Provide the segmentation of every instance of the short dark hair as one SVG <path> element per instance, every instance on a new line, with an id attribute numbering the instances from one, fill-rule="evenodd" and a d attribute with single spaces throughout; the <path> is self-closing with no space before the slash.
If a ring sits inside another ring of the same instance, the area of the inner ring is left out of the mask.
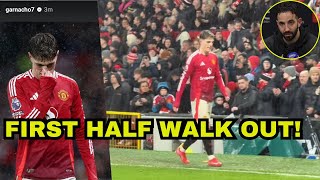
<path id="1" fill-rule="evenodd" d="M 213 38 L 214 40 L 214 34 L 209 30 L 205 30 L 201 31 L 201 32 L 199 36 L 200 40 L 201 39 Z"/>
<path id="2" fill-rule="evenodd" d="M 43 61 L 49 61 L 53 60 L 56 56 L 58 51 L 58 45 L 57 41 L 53 35 L 49 33 L 38 33 L 30 39 L 29 44 L 29 52 L 36 60 Z"/>
<path id="3" fill-rule="evenodd" d="M 247 77 L 245 76 L 239 76 L 241 77 L 237 78 L 237 82 L 241 80 L 249 81 Z"/>
<path id="4" fill-rule="evenodd" d="M 298 8 L 297 3 L 293 2 L 281 2 L 283 3 L 278 3 L 280 4 L 276 5 L 275 10 L 277 16 L 281 13 L 287 12 L 291 12 L 291 13 L 296 15 L 298 18 Z"/>

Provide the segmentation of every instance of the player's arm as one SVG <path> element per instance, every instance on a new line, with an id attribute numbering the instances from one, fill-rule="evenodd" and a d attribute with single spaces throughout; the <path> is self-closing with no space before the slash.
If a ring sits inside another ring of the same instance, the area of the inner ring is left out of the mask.
<path id="1" fill-rule="evenodd" d="M 186 67 L 180 78 L 180 80 L 176 94 L 176 99 L 173 106 L 175 107 L 173 108 L 179 108 L 182 95 L 185 88 L 187 82 L 190 76 L 194 70 L 194 66 L 192 57 L 189 57 L 186 63 Z"/>
<path id="2" fill-rule="evenodd" d="M 75 82 L 74 87 L 74 91 L 73 89 L 74 96 L 73 103 L 71 109 L 71 118 L 76 119 L 80 119 L 80 128 L 76 128 L 76 139 L 78 148 L 84 163 L 88 178 L 88 180 L 97 180 L 97 172 L 94 157 L 94 151 L 92 141 L 84 138 L 84 124 L 85 118 L 83 109 L 82 104 L 82 102 L 79 89 L 77 84 Z"/>
<path id="3" fill-rule="evenodd" d="M 226 91 L 224 82 L 223 81 L 220 71 L 219 63 L 217 58 L 216 57 L 216 61 L 215 65 L 216 63 L 215 79 L 216 82 L 221 92 L 224 96 L 226 99 L 227 100 L 231 99 L 230 98 Z"/>
<path id="4" fill-rule="evenodd" d="M 53 90 L 56 84 L 55 78 L 51 77 L 46 77 L 42 76 L 40 79 L 40 89 L 38 93 L 38 97 L 35 101 L 34 105 L 32 106 L 30 102 L 30 97 L 27 97 L 22 87 L 23 82 L 18 82 L 20 76 L 16 76 L 10 80 L 8 85 L 7 92 L 10 107 L 12 114 L 14 118 L 39 119 L 41 119 L 45 118 L 47 112 L 50 107 L 50 105 L 48 101 L 49 97 L 53 95 Z"/>

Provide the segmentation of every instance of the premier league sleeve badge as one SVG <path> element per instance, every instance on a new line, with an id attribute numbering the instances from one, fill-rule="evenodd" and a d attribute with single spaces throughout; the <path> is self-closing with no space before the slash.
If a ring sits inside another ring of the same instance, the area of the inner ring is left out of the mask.
<path id="1" fill-rule="evenodd" d="M 12 101 L 11 106 L 14 111 L 16 111 L 20 109 L 22 105 L 21 104 L 17 97 L 13 98 Z"/>

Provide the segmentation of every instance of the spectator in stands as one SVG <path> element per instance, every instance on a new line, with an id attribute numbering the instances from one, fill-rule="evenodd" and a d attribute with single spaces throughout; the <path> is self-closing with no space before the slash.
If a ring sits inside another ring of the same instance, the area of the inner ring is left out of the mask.
<path id="1" fill-rule="evenodd" d="M 261 61 L 260 65 L 261 67 L 261 71 L 256 74 L 255 76 L 255 80 L 254 84 L 258 84 L 258 82 L 260 78 L 260 75 L 261 77 L 263 73 L 266 76 L 272 78 L 270 79 L 274 79 L 276 76 L 277 71 L 271 67 L 273 67 L 273 64 L 271 60 L 270 56 L 263 56 L 262 58 L 261 56 Z"/>
<path id="2" fill-rule="evenodd" d="M 122 26 L 121 30 L 120 34 L 121 32 L 121 38 L 125 43 L 127 39 L 126 39 L 128 34 L 132 29 L 131 25 L 130 24 L 128 19 L 127 18 L 123 18 L 121 21 L 121 28 Z"/>
<path id="3" fill-rule="evenodd" d="M 304 70 L 300 72 L 299 77 L 299 81 L 301 86 L 306 85 L 308 81 L 309 77 L 309 71 L 308 70 Z"/>
<path id="4" fill-rule="evenodd" d="M 168 50 L 169 48 L 173 48 L 173 44 L 174 46 L 173 41 L 171 37 L 166 37 L 165 39 L 164 37 L 162 49 L 160 51 L 164 50 Z"/>
<path id="5" fill-rule="evenodd" d="M 157 69 L 156 64 L 152 62 L 152 64 L 149 56 L 150 55 L 144 54 L 146 55 L 143 55 L 140 65 L 140 67 L 144 72 L 148 71 L 151 75 L 151 76 L 156 78 L 159 77 L 159 73 Z"/>
<path id="6" fill-rule="evenodd" d="M 153 95 L 150 91 L 149 87 L 149 83 L 145 81 L 141 81 L 139 87 L 139 94 L 134 97 L 130 103 L 130 107 L 133 112 L 147 113 L 152 111 L 152 104 L 154 96 Z"/>
<path id="7" fill-rule="evenodd" d="M 108 46 L 108 38 L 106 37 L 100 37 L 100 41 L 101 51 L 104 51 L 109 49 Z"/>
<path id="8" fill-rule="evenodd" d="M 222 51 L 221 54 L 221 58 L 223 63 L 222 64 L 221 68 L 226 69 L 228 73 L 228 77 L 229 81 L 234 81 L 236 80 L 235 73 L 235 68 L 233 67 L 233 63 L 232 61 L 234 60 L 230 59 L 229 53 L 226 51 Z"/>
<path id="9" fill-rule="evenodd" d="M 227 50 L 227 41 L 224 40 L 222 34 L 223 33 L 219 30 L 217 30 L 215 35 L 214 46 L 216 49 L 221 49 L 219 50 L 223 51 Z"/>
<path id="10" fill-rule="evenodd" d="M 154 48 L 150 48 L 148 52 L 149 58 L 150 58 L 150 62 L 154 64 L 158 64 L 157 63 L 159 59 L 158 53 L 158 49 L 153 47 Z"/>
<path id="11" fill-rule="evenodd" d="M 111 69 L 113 72 L 117 72 L 115 71 L 123 67 L 123 63 L 122 62 L 119 58 L 118 52 L 117 50 L 114 50 L 110 51 L 110 59 L 112 64 L 111 65 Z"/>
<path id="12" fill-rule="evenodd" d="M 140 4 L 142 7 L 142 11 L 145 13 L 146 17 L 152 17 L 152 16 L 154 13 L 153 3 L 152 5 L 149 1 L 150 0 L 140 0 Z"/>
<path id="13" fill-rule="evenodd" d="M 120 75 L 121 81 L 121 85 L 120 83 L 122 90 L 123 88 L 123 92 L 126 94 L 129 94 L 130 95 L 130 99 L 131 99 L 132 93 L 132 88 L 127 79 L 127 70 L 123 68 L 120 69 L 116 72 Z"/>
<path id="14" fill-rule="evenodd" d="M 242 76 L 248 73 L 249 73 L 249 67 L 247 63 L 247 58 L 245 53 L 242 53 L 238 55 L 238 57 L 236 61 L 235 68 L 235 72 L 236 72 L 235 74 L 237 79 Z"/>
<path id="15" fill-rule="evenodd" d="M 145 28 L 143 24 L 142 25 L 142 20 L 143 20 L 141 16 L 136 16 L 134 19 L 133 24 L 133 28 L 138 30 L 143 29 Z"/>
<path id="16" fill-rule="evenodd" d="M 125 92 L 121 85 L 121 78 L 119 74 L 115 73 L 111 73 L 110 78 L 110 80 L 111 86 L 108 86 L 105 91 L 107 101 L 105 102 L 107 103 L 106 106 L 107 111 L 128 111 L 129 109 L 130 94 L 127 92 Z"/>
<path id="17" fill-rule="evenodd" d="M 158 84 L 157 91 L 158 95 L 155 96 L 153 100 L 152 112 L 157 113 L 169 113 L 173 112 L 173 103 L 175 100 L 174 96 L 171 94 L 169 94 L 169 87 L 167 83 L 168 82 L 161 82 Z"/>
<path id="18" fill-rule="evenodd" d="M 229 115 L 230 113 L 230 107 L 228 103 L 227 101 L 226 103 L 224 96 L 220 93 L 216 93 L 214 99 L 214 104 L 212 108 L 212 114 L 215 115 Z"/>
<path id="19" fill-rule="evenodd" d="M 109 24 L 108 27 L 108 32 L 110 37 L 112 37 L 112 35 L 116 34 L 118 30 L 117 31 L 117 26 L 114 24 Z"/>
<path id="20" fill-rule="evenodd" d="M 186 61 L 188 57 L 187 56 L 187 52 L 190 48 L 191 46 L 192 48 L 192 41 L 190 40 L 187 40 L 183 41 L 180 51 L 180 60 L 182 61 Z"/>
<path id="21" fill-rule="evenodd" d="M 249 85 L 249 81 L 248 80 L 245 76 L 241 76 L 240 78 L 239 76 L 237 83 L 239 88 L 239 92 L 235 95 L 231 110 L 231 112 L 236 113 L 234 114 L 252 115 L 256 114 L 257 97 L 258 95 L 257 89 L 253 86 Z"/>
<path id="22" fill-rule="evenodd" d="M 316 95 L 316 91 L 317 89 L 320 85 L 319 76 L 320 78 L 320 69 L 317 67 L 312 67 L 309 72 L 309 76 L 310 76 L 309 80 L 306 85 L 302 86 L 300 90 L 299 89 L 299 93 L 296 97 L 298 101 L 299 109 L 301 108 L 304 112 L 303 112 L 302 116 L 306 115 L 310 117 L 314 117 L 314 114 L 316 109 L 315 105 L 316 106 L 318 96 Z"/>
<path id="23" fill-rule="evenodd" d="M 306 67 L 304 67 L 308 70 L 309 70 L 313 67 L 317 66 L 317 65 L 319 61 L 319 59 L 317 55 L 315 54 L 311 54 L 313 55 L 310 55 L 305 58 L 307 60 L 305 61 Z"/>
<path id="24" fill-rule="evenodd" d="M 231 15 L 230 14 L 228 10 L 228 2 L 227 0 L 223 0 L 219 3 L 218 7 L 218 11 L 219 13 L 218 12 L 217 20 L 216 24 L 212 24 L 212 26 L 215 26 L 218 30 L 218 28 L 221 29 L 227 29 L 228 27 L 228 22 L 231 22 L 233 20 Z"/>
<path id="25" fill-rule="evenodd" d="M 251 72 L 250 73 L 254 75 L 256 75 L 261 71 L 261 67 L 259 66 L 260 64 L 260 60 L 258 56 L 250 56 L 248 59 L 248 65 Z"/>
<path id="26" fill-rule="evenodd" d="M 243 43 L 243 44 L 245 51 L 243 51 L 247 54 L 248 58 L 250 56 L 255 56 L 259 55 L 259 52 L 255 49 L 254 49 L 253 45 L 252 40 L 251 40 L 244 38 Z"/>
<path id="27" fill-rule="evenodd" d="M 169 88 L 169 93 L 173 95 L 174 96 L 175 96 L 178 86 L 180 78 L 181 72 L 182 74 L 182 69 L 178 68 L 177 68 L 173 70 L 172 70 L 168 76 L 167 80 Z"/>
<path id="28" fill-rule="evenodd" d="M 250 33 L 248 29 L 245 29 L 243 28 L 241 19 L 235 19 L 235 32 L 234 30 L 231 34 L 231 40 L 230 47 L 236 47 L 238 44 L 241 49 L 245 48 L 243 47 L 243 43 L 242 39 L 243 37 L 247 37 L 250 36 Z"/>
<path id="29" fill-rule="evenodd" d="M 183 20 L 185 20 L 186 24 L 184 24 L 188 27 L 192 27 L 192 23 L 195 21 L 196 15 L 196 10 L 194 6 L 192 5 L 192 1 L 190 0 L 181 0 L 184 2 L 182 3 L 181 3 L 180 7 L 179 7 L 181 11 L 180 12 L 178 18 L 178 19 Z"/>
<path id="30" fill-rule="evenodd" d="M 118 10 L 119 9 L 114 8 L 116 7 L 113 1 L 108 1 L 106 5 L 106 7 L 105 14 L 109 16 L 115 17 L 119 17 L 119 13 L 120 14 Z"/>
<path id="31" fill-rule="evenodd" d="M 193 41 L 192 46 L 197 49 L 199 49 L 200 45 L 198 37 L 197 39 L 196 37 Z"/>
<path id="32" fill-rule="evenodd" d="M 288 66 L 283 69 L 283 78 L 281 83 L 280 84 L 280 88 L 273 88 L 273 93 L 276 98 L 277 98 L 278 102 L 277 104 L 279 109 L 279 114 L 280 116 L 291 117 L 298 117 L 297 114 L 298 113 L 296 108 L 295 107 L 297 102 L 296 95 L 300 85 L 299 82 L 296 77 L 296 70 L 294 66 Z"/>
<path id="33" fill-rule="evenodd" d="M 185 40 L 189 40 L 191 39 L 189 34 L 188 31 L 189 30 L 188 21 L 183 19 L 180 19 L 178 25 L 179 30 L 180 34 L 178 35 L 176 39 L 177 45 L 181 45 L 179 46 L 182 47 L 183 43 Z"/>
<path id="34" fill-rule="evenodd" d="M 266 116 L 271 116 L 275 115 L 275 109 L 274 111 L 273 101 L 274 95 L 272 90 L 272 86 L 270 85 L 269 84 L 272 79 L 269 75 L 270 74 L 262 74 L 259 76 L 259 80 L 257 86 L 258 91 L 257 100 L 257 110 L 255 115 Z"/>
<path id="35" fill-rule="evenodd" d="M 298 8 L 297 3 L 291 2 L 284 2 L 286 3 L 281 3 L 274 7 L 274 13 L 276 16 L 278 29 L 275 34 L 265 39 L 265 42 L 269 49 L 275 54 L 282 57 L 289 58 L 295 58 L 299 56 L 302 56 L 309 52 L 316 43 L 317 39 L 313 34 L 308 32 L 307 28 L 302 24 L 303 22 L 302 18 L 298 14 Z"/>

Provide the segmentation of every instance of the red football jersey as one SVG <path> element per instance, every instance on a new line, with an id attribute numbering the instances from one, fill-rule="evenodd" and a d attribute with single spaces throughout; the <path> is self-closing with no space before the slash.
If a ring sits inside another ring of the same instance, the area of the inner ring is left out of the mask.
<path id="1" fill-rule="evenodd" d="M 226 97 L 228 96 L 226 92 L 224 83 L 222 79 L 219 67 L 219 62 L 217 56 L 211 52 L 207 55 L 201 54 L 198 50 L 191 54 L 186 63 L 186 69 L 183 73 L 180 80 L 176 95 L 176 99 L 173 107 L 179 107 L 182 94 L 184 90 L 187 81 L 190 79 L 191 88 L 190 93 L 190 100 L 193 101 L 197 98 L 197 99 L 201 99 L 205 100 L 209 102 L 213 101 L 214 93 L 214 86 L 215 82 L 216 82 L 223 95 Z"/>
<path id="2" fill-rule="evenodd" d="M 97 179 L 96 165 L 95 165 L 92 141 L 84 139 L 84 114 L 81 97 L 77 83 L 72 79 L 57 72 L 53 73 L 54 77 L 42 77 L 38 79 L 34 77 L 31 70 L 11 78 L 9 82 L 7 92 L 13 118 L 38 119 L 50 119 L 54 118 L 61 119 L 80 119 L 80 128 L 76 128 L 76 139 L 78 147 L 85 165 L 87 174 L 89 180 Z M 63 137 L 57 140 L 23 140 L 19 139 L 16 160 L 16 173 L 17 179 L 27 178 L 34 179 L 61 179 L 71 177 L 75 177 L 73 151 L 73 144 L 72 140 L 67 140 Z"/>

